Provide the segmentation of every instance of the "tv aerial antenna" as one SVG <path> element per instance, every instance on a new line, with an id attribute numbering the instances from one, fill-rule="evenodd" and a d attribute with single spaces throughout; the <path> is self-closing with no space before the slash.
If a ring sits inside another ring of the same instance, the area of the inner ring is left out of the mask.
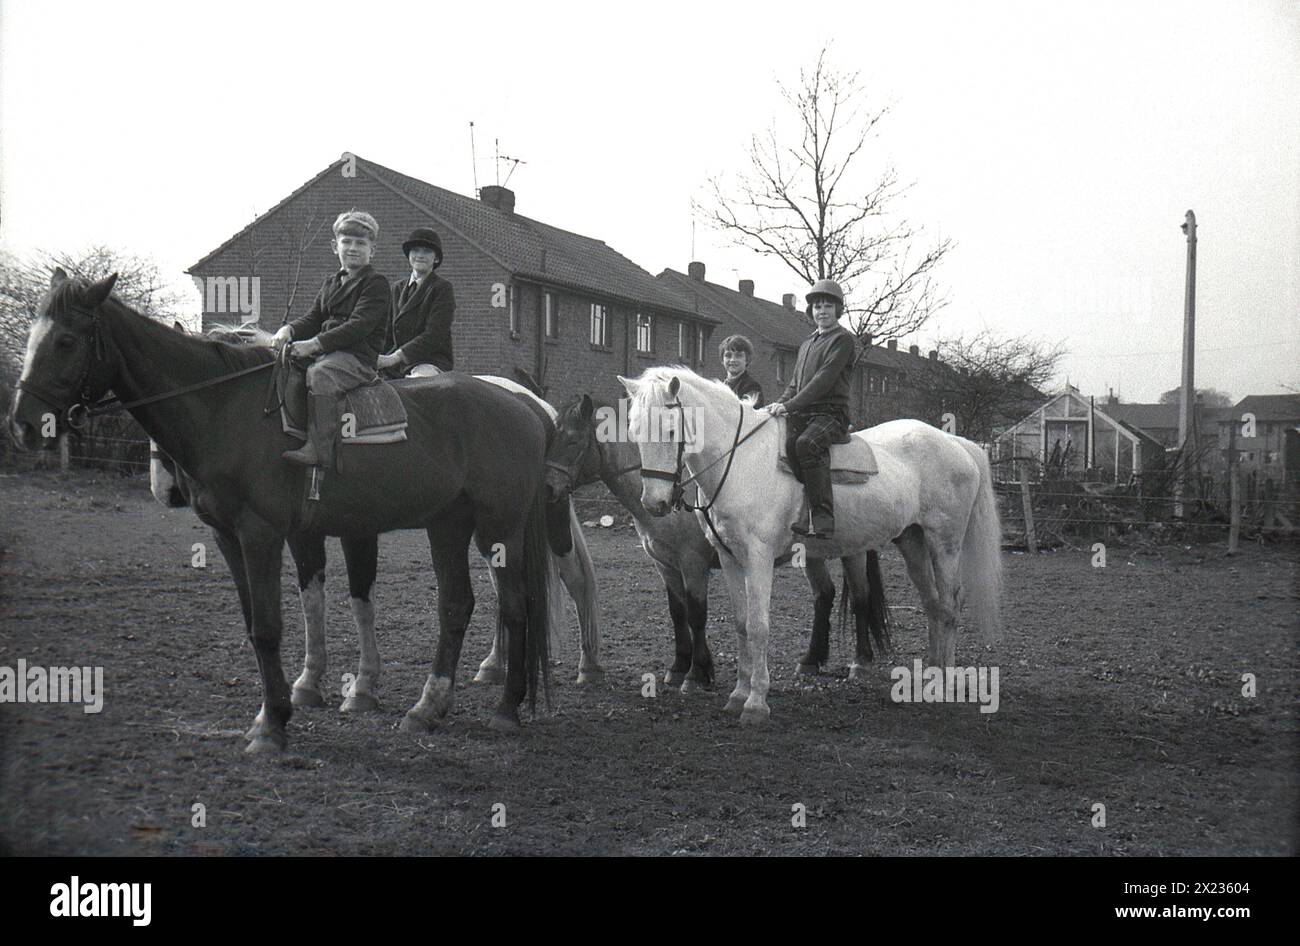
<path id="1" fill-rule="evenodd" d="M 518 165 L 529 163 L 523 159 L 501 154 L 499 148 L 499 139 L 494 139 L 494 145 L 496 149 L 496 174 L 498 186 L 505 186 L 514 172 Z M 500 170 L 502 161 L 510 162 L 510 168 L 504 182 L 500 180 Z"/>

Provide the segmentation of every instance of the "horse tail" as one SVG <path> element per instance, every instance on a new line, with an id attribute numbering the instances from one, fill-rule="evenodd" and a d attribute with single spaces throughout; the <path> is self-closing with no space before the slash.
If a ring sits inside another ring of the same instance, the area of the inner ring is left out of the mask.
<path id="1" fill-rule="evenodd" d="M 1001 632 L 1000 606 L 1002 573 L 1002 559 L 1001 554 L 1002 534 L 999 516 L 993 490 L 991 470 L 987 454 L 981 446 L 961 438 L 962 444 L 977 464 L 979 471 L 979 483 L 964 539 L 961 560 L 961 580 L 974 622 L 979 628 L 985 643 L 994 643 L 999 639 Z"/>
<path id="2" fill-rule="evenodd" d="M 524 533 L 524 570 L 526 601 L 526 620 L 525 643 L 527 694 L 531 711 L 536 712 L 537 683 L 540 676 L 548 710 L 550 706 L 549 639 L 551 622 L 550 587 L 556 580 L 548 538 L 544 493 L 539 476 L 537 487 L 529 510 Z"/>
<path id="3" fill-rule="evenodd" d="M 573 544 L 573 552 L 584 579 L 581 600 L 575 600 L 582 637 L 583 648 L 593 661 L 598 662 L 601 637 L 600 610 L 598 603 L 594 566 L 576 510 L 570 502 L 570 527 Z"/>
<path id="4" fill-rule="evenodd" d="M 866 553 L 865 568 L 868 591 L 867 621 L 870 634 L 875 644 L 882 654 L 892 653 L 892 642 L 888 608 L 884 583 L 879 561 L 879 553 L 873 549 Z"/>

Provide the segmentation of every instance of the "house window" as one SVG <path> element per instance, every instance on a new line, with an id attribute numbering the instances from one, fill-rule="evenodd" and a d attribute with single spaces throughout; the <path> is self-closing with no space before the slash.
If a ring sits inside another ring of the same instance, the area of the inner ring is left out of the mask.
<path id="1" fill-rule="evenodd" d="M 558 306 L 554 294 L 550 292 L 543 292 L 544 333 L 546 338 L 553 339 L 558 338 Z"/>
<path id="2" fill-rule="evenodd" d="M 680 322 L 678 336 L 678 356 L 684 363 L 689 363 L 689 343 L 690 337 L 688 324 L 684 322 Z"/>
<path id="3" fill-rule="evenodd" d="M 636 320 L 636 350 L 641 353 L 648 353 L 653 351 L 652 317 L 648 314 L 638 313 Z"/>
<path id="4" fill-rule="evenodd" d="M 509 304 L 508 308 L 509 316 L 509 330 L 512 337 L 518 337 L 519 333 L 518 296 L 517 287 L 511 286 L 509 290 Z"/>
<path id="5" fill-rule="evenodd" d="M 703 365 L 706 340 L 704 328 L 701 326 L 696 328 L 696 345 L 694 354 L 696 368 Z"/>
<path id="6" fill-rule="evenodd" d="M 868 375 L 868 392 L 873 394 L 877 393 L 878 381 L 877 377 L 874 375 Z"/>
<path id="7" fill-rule="evenodd" d="M 787 382 L 787 365 L 785 352 L 777 352 L 776 378 L 777 382 L 783 384 Z"/>
<path id="8" fill-rule="evenodd" d="M 880 379 L 880 390 L 881 394 L 887 394 L 889 389 L 887 376 Z"/>
<path id="9" fill-rule="evenodd" d="M 591 326 L 590 341 L 593 346 L 608 347 L 608 323 L 606 306 L 592 302 L 590 322 Z"/>

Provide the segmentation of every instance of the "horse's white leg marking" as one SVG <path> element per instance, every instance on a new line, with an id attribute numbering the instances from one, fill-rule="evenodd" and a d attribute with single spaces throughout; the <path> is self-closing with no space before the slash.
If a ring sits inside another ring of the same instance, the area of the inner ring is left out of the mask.
<path id="1" fill-rule="evenodd" d="M 455 693 L 451 677 L 436 676 L 431 674 L 427 679 L 418 702 L 408 710 L 400 726 L 401 731 L 411 732 L 430 729 L 450 711 Z"/>
<path id="2" fill-rule="evenodd" d="M 327 667 L 327 655 L 325 629 L 325 603 L 323 574 L 314 575 L 305 588 L 300 589 L 300 600 L 304 618 L 305 638 L 304 668 L 292 688 L 298 695 L 297 705 L 320 705 L 324 702 L 320 690 L 320 684 Z"/>
<path id="3" fill-rule="evenodd" d="M 737 679 L 736 684 L 726 703 L 725 710 L 731 713 L 741 713 L 750 695 L 752 667 L 747 631 L 748 609 L 744 569 L 731 557 L 722 552 L 720 559 L 724 576 L 731 601 L 737 639 Z"/>
<path id="4" fill-rule="evenodd" d="M 502 683 L 505 679 L 505 668 L 501 655 L 504 650 L 504 628 L 498 620 L 489 654 L 484 658 L 472 682 L 477 683 Z M 495 569 L 488 568 L 489 575 L 498 604 L 498 614 L 499 612 L 500 591 L 497 581 Z"/>
<path id="5" fill-rule="evenodd" d="M 745 725 L 759 724 L 766 721 L 770 714 L 766 699 L 770 681 L 767 660 L 767 654 L 770 631 L 769 625 L 770 599 L 772 589 L 774 552 L 761 545 L 748 550 L 749 566 L 744 573 L 745 577 L 747 606 L 747 633 L 751 662 L 751 691 L 745 703 L 740 722 Z"/>
<path id="6" fill-rule="evenodd" d="M 578 612 L 579 622 L 579 654 L 578 683 L 592 682 L 591 678 L 605 675 L 598 660 L 589 650 L 587 644 L 588 629 L 593 616 L 590 609 L 593 591 L 576 547 L 566 556 L 555 556 L 555 562 L 561 579 Z"/>
<path id="7" fill-rule="evenodd" d="M 381 674 L 381 663 L 375 630 L 375 607 L 373 602 L 354 597 L 349 600 L 358 637 L 360 653 L 358 674 L 347 697 L 340 708 L 342 712 L 378 710 L 379 706 L 374 690 Z"/>

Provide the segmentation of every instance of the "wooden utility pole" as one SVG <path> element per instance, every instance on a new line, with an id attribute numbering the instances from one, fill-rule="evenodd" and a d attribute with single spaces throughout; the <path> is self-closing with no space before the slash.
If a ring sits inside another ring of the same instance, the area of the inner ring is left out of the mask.
<path id="1" fill-rule="evenodd" d="M 1020 482 L 1027 548 L 1030 553 L 1036 555 L 1038 550 L 1037 546 L 1029 482 L 1028 463 L 1023 461 L 1020 465 Z"/>
<path id="2" fill-rule="evenodd" d="M 1237 553 L 1239 540 L 1241 520 L 1240 486 L 1239 477 L 1238 452 L 1236 446 L 1236 420 L 1229 424 L 1229 439 L 1227 453 L 1230 487 L 1229 501 L 1230 505 L 1230 524 L 1228 554 L 1233 555 Z"/>
<path id="3" fill-rule="evenodd" d="M 1184 510 L 1181 501 L 1186 492 L 1196 449 L 1196 432 L 1194 414 L 1195 395 L 1194 378 L 1195 298 L 1196 249 L 1197 242 L 1195 214 L 1189 208 L 1180 229 L 1186 234 L 1187 248 L 1185 302 L 1179 420 L 1180 469 L 1177 476 L 1175 516 L 1182 518 Z"/>

